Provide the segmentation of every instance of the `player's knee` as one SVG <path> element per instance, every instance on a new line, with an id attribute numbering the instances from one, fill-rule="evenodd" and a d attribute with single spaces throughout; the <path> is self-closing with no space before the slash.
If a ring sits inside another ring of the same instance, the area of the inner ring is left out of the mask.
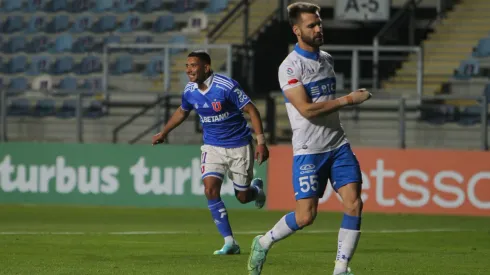
<path id="1" fill-rule="evenodd" d="M 296 220 L 299 227 L 302 228 L 307 226 L 312 225 L 316 218 L 317 213 L 313 211 L 307 211 L 309 212 L 300 213 L 296 212 Z"/>
<path id="2" fill-rule="evenodd" d="M 360 196 L 350 199 L 346 199 L 343 201 L 345 212 L 350 215 L 357 216 L 358 216 L 361 214 L 363 206 L 363 202 Z"/>
<path id="3" fill-rule="evenodd" d="M 205 187 L 204 192 L 207 199 L 216 199 L 220 197 L 220 192 L 219 188 L 217 188 L 213 186 L 209 187 Z"/>

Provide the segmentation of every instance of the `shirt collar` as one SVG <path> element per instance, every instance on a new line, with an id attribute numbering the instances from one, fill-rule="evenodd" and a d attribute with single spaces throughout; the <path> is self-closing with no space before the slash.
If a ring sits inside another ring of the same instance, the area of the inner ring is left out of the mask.
<path id="1" fill-rule="evenodd" d="M 212 73 L 204 82 L 205 85 L 209 88 L 211 85 L 213 81 L 214 75 L 214 73 Z"/>
<path id="2" fill-rule="evenodd" d="M 310 59 L 315 60 L 315 61 L 319 59 L 319 51 L 317 52 L 311 52 L 300 48 L 298 44 L 296 44 L 294 50 L 300 55 L 306 58 Z"/>

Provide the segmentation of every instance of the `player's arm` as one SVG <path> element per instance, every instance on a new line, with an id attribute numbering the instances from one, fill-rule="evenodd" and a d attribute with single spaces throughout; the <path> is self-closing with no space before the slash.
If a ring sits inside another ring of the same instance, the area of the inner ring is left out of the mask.
<path id="1" fill-rule="evenodd" d="M 255 105 L 251 101 L 242 108 L 243 112 L 247 113 L 249 115 L 254 132 L 256 135 L 257 145 L 256 147 L 255 158 L 259 164 L 263 163 L 268 159 L 269 155 L 268 149 L 266 145 L 265 137 L 263 129 L 262 120 L 259 112 Z"/>
<path id="2" fill-rule="evenodd" d="M 249 115 L 251 121 L 252 127 L 257 138 L 257 142 L 259 145 L 264 144 L 265 144 L 265 140 L 262 122 L 260 114 L 258 110 L 254 104 L 250 102 L 244 106 L 242 110 Z"/>
<path id="3" fill-rule="evenodd" d="M 190 113 L 190 111 L 184 110 L 180 105 L 179 107 L 173 114 L 169 120 L 163 127 L 161 131 L 157 134 L 153 136 L 152 140 L 152 144 L 154 145 L 158 144 L 163 143 L 165 139 L 170 132 L 177 127 L 185 120 L 186 120 Z"/>
<path id="4" fill-rule="evenodd" d="M 186 90 L 182 95 L 181 101 L 181 105 L 173 114 L 167 123 L 163 127 L 161 132 L 157 134 L 152 137 L 152 145 L 163 143 L 167 136 L 171 131 L 177 127 L 188 117 L 190 112 L 193 108 L 193 105 L 188 102 L 186 95 Z"/>
<path id="5" fill-rule="evenodd" d="M 307 94 L 303 85 L 298 85 L 284 91 L 284 95 L 288 100 L 298 111 L 302 116 L 308 119 L 327 114 L 334 112 L 345 106 L 359 104 L 365 101 L 371 97 L 371 94 L 365 89 L 360 89 L 356 91 L 350 93 L 349 95 L 343 96 L 334 100 L 330 100 L 321 102 L 312 102 L 307 96 Z"/>

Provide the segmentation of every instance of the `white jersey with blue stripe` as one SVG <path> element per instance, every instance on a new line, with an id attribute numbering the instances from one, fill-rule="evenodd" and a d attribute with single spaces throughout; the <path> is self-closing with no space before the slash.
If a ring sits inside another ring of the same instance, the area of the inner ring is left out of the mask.
<path id="1" fill-rule="evenodd" d="M 308 96 L 312 102 L 321 102 L 335 99 L 335 89 L 336 81 L 332 56 L 323 51 L 316 52 L 311 52 L 301 49 L 297 44 L 294 49 L 285 59 L 279 67 L 278 77 L 282 92 L 298 86 L 303 85 Z M 295 107 L 285 98 L 286 107 L 293 134 L 292 141 L 294 155 L 316 154 L 317 153 L 327 152 L 338 148 L 348 142 L 341 124 L 338 111 L 310 119 L 303 117 Z"/>
<path id="2" fill-rule="evenodd" d="M 212 74 L 205 82 L 208 88 L 206 91 L 199 90 L 197 83 L 189 82 L 186 86 L 182 98 L 181 108 L 186 111 L 190 111 L 194 109 L 200 117 L 200 121 L 203 128 L 203 138 L 204 144 L 227 148 L 235 148 L 248 145 L 252 139 L 251 132 L 243 115 L 242 108 L 251 101 L 236 81 L 226 76 L 219 74 Z"/>

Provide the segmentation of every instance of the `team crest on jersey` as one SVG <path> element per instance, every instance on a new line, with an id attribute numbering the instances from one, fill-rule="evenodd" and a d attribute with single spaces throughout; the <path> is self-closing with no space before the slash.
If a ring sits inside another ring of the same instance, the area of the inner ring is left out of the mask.
<path id="1" fill-rule="evenodd" d="M 212 106 L 213 110 L 217 112 L 221 111 L 222 107 L 221 106 L 221 102 L 212 102 Z"/>

